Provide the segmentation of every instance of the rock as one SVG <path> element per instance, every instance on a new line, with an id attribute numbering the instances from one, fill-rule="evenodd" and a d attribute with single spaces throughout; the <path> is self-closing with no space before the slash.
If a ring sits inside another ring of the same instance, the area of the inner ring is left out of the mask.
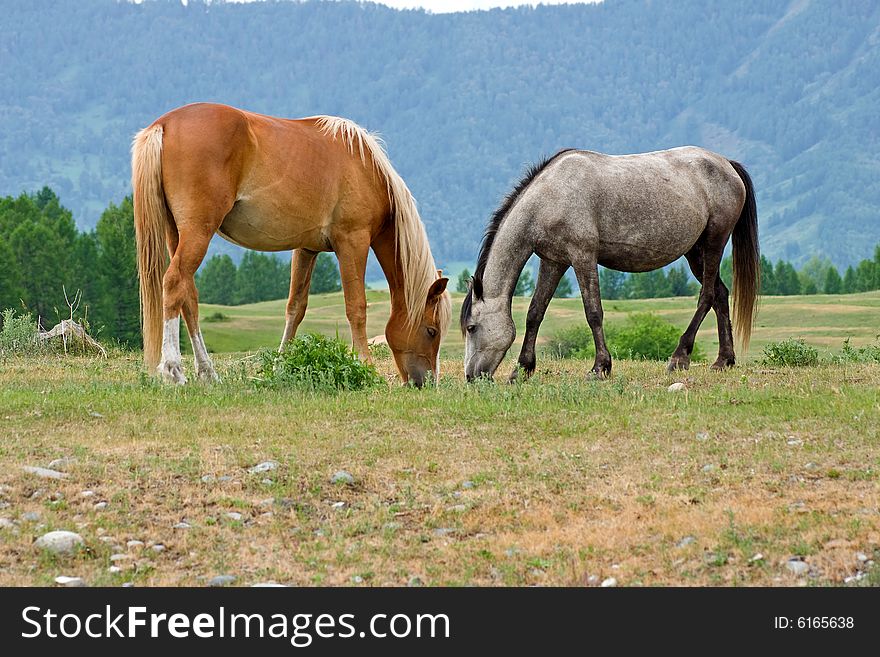
<path id="1" fill-rule="evenodd" d="M 755 553 L 749 560 L 749 562 L 755 562 L 760 561 L 764 559 L 764 555 L 761 553 Z"/>
<path id="2" fill-rule="evenodd" d="M 121 572 L 122 570 L 119 566 L 113 565 L 108 568 L 108 572 L 112 574 L 116 574 Z"/>
<path id="3" fill-rule="evenodd" d="M 709 439 L 709 433 L 705 432 L 699 432 L 695 434 L 695 439 L 699 441 L 705 441 Z"/>
<path id="4" fill-rule="evenodd" d="M 227 518 L 233 521 L 241 521 L 243 517 L 241 513 L 235 512 L 229 512 L 225 514 Z"/>
<path id="5" fill-rule="evenodd" d="M 84 582 L 81 578 L 77 577 L 63 576 L 59 576 L 54 579 L 56 584 L 66 587 L 81 587 L 86 586 Z"/>
<path id="6" fill-rule="evenodd" d="M 75 464 L 78 460 L 74 457 L 62 457 L 49 462 L 47 467 L 52 470 L 63 471 L 71 465 Z"/>
<path id="7" fill-rule="evenodd" d="M 677 548 L 683 548 L 688 546 L 695 542 L 695 537 L 691 536 L 684 536 L 676 545 Z"/>
<path id="8" fill-rule="evenodd" d="M 421 587 L 424 585 L 422 579 L 417 576 L 413 576 L 409 578 L 407 585 L 409 587 Z"/>
<path id="9" fill-rule="evenodd" d="M 434 536 L 440 537 L 444 537 L 455 533 L 455 529 L 451 528 L 443 527 L 441 528 L 435 528 L 433 531 Z"/>
<path id="10" fill-rule="evenodd" d="M 465 489 L 472 489 L 476 487 L 476 485 L 473 481 L 467 480 L 462 483 L 462 488 Z"/>
<path id="11" fill-rule="evenodd" d="M 274 470 L 278 467 L 279 463 L 273 460 L 269 460 L 260 463 L 248 469 L 248 473 L 253 474 L 266 472 Z"/>
<path id="12" fill-rule="evenodd" d="M 809 564 L 802 560 L 797 558 L 791 558 L 786 563 L 786 568 L 797 576 L 801 576 L 806 575 L 809 571 Z"/>
<path id="13" fill-rule="evenodd" d="M 210 474 L 208 474 L 201 477 L 201 482 L 206 484 L 211 483 L 215 481 L 215 476 Z"/>
<path id="14" fill-rule="evenodd" d="M 340 470 L 333 474 L 331 478 L 331 483 L 336 484 L 352 485 L 354 482 L 354 478 L 351 474 L 344 470 Z"/>
<path id="15" fill-rule="evenodd" d="M 56 470 L 46 468 L 30 466 L 22 466 L 22 470 L 41 478 L 56 479 L 63 479 L 69 476 L 67 473 L 60 472 Z"/>
<path id="16" fill-rule="evenodd" d="M 713 464 L 707 464 L 702 467 L 702 472 L 707 473 L 714 471 L 715 467 Z"/>
<path id="17" fill-rule="evenodd" d="M 597 586 L 600 582 L 599 577 L 596 575 L 590 575 L 587 579 L 587 584 L 590 586 Z"/>
<path id="18" fill-rule="evenodd" d="M 803 445 L 803 441 L 799 439 L 791 439 L 787 441 L 787 445 L 790 446 L 799 446 Z"/>
<path id="19" fill-rule="evenodd" d="M 90 411 L 89 415 L 94 418 L 104 418 L 104 415 L 100 413 L 95 411 Z"/>
<path id="20" fill-rule="evenodd" d="M 269 478 L 265 478 L 261 480 L 261 484 L 265 485 L 266 486 L 270 486 L 274 484 L 274 480 L 273 480 Z"/>
<path id="21" fill-rule="evenodd" d="M 39 549 L 46 550 L 54 554 L 61 555 L 70 555 L 74 553 L 78 547 L 84 545 L 84 540 L 80 535 L 74 532 L 59 530 L 46 533 L 35 541 L 34 545 Z"/>
<path id="22" fill-rule="evenodd" d="M 357 584 L 363 583 L 364 580 L 362 576 L 358 575 L 356 575 L 351 578 L 352 583 Z"/>
<path id="23" fill-rule="evenodd" d="M 12 520 L 8 518 L 4 517 L 0 517 L 0 529 L 10 529 L 15 526 Z"/>
<path id="24" fill-rule="evenodd" d="M 340 501 L 336 502 L 331 505 L 333 509 L 338 510 L 345 508 L 346 504 L 344 501 Z"/>
<path id="25" fill-rule="evenodd" d="M 401 523 L 393 521 L 383 524 L 383 530 L 394 531 L 401 529 L 402 525 Z"/>
<path id="26" fill-rule="evenodd" d="M 859 552 L 856 555 L 857 560 L 863 563 L 868 561 L 868 556 L 864 553 Z"/>
<path id="27" fill-rule="evenodd" d="M 618 583 L 616 578 L 610 577 L 603 580 L 600 585 L 602 588 L 616 587 Z"/>
<path id="28" fill-rule="evenodd" d="M 272 506 L 275 502 L 274 498 L 265 498 L 267 499 L 260 500 L 257 504 L 257 506 L 263 507 Z"/>
<path id="29" fill-rule="evenodd" d="M 131 555 L 123 553 L 118 553 L 110 555 L 110 561 L 115 563 L 116 562 L 125 561 L 131 559 Z"/>
<path id="30" fill-rule="evenodd" d="M 448 507 L 446 510 L 447 512 L 460 513 L 467 511 L 467 505 L 463 504 L 458 504 Z"/>
<path id="31" fill-rule="evenodd" d="M 90 490 L 85 490 L 80 493 L 81 498 L 82 497 L 89 498 L 95 496 L 95 492 Z"/>
<path id="32" fill-rule="evenodd" d="M 154 544 L 151 548 L 154 552 L 159 553 L 163 552 L 166 550 L 166 546 L 164 544 L 158 543 L 160 544 Z"/>
<path id="33" fill-rule="evenodd" d="M 126 547 L 130 549 L 139 549 L 144 547 L 144 542 L 137 540 L 130 540 L 126 542 Z"/>
<path id="34" fill-rule="evenodd" d="M 212 578 L 208 581 L 208 586 L 213 587 L 221 587 L 226 586 L 236 581 L 236 577 L 231 575 L 219 575 Z"/>
<path id="35" fill-rule="evenodd" d="M 224 475 L 217 478 L 217 481 L 221 483 L 225 483 L 233 481 L 233 480 L 232 476 L 228 475 Z"/>
<path id="36" fill-rule="evenodd" d="M 677 382 L 672 384 L 667 388 L 668 392 L 674 392 L 672 393 L 682 392 L 688 390 L 685 384 L 681 382 Z M 604 581 L 603 584 L 604 587 Z"/>
<path id="37" fill-rule="evenodd" d="M 108 506 L 108 502 L 104 501 L 94 503 L 93 507 L 96 511 L 100 511 L 106 509 Z"/>
<path id="38" fill-rule="evenodd" d="M 124 588 L 129 588 L 134 587 L 134 583 L 132 582 L 125 582 L 120 585 Z"/>
<path id="39" fill-rule="evenodd" d="M 180 522 L 179 522 L 172 527 L 175 529 L 182 529 L 180 530 L 190 529 L 192 526 L 188 522 L 182 521 Z"/>
<path id="40" fill-rule="evenodd" d="M 40 519 L 40 513 L 36 511 L 29 511 L 22 514 L 22 520 L 29 522 L 38 522 Z"/>

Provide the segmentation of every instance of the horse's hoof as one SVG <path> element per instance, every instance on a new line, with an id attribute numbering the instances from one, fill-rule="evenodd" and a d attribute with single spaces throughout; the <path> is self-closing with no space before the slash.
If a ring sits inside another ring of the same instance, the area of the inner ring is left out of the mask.
<path id="1" fill-rule="evenodd" d="M 684 357 L 674 357 L 670 359 L 667 370 L 670 373 L 680 370 L 689 370 L 689 358 Z"/>
<path id="2" fill-rule="evenodd" d="M 531 370 L 520 365 L 515 368 L 511 373 L 508 378 L 508 383 L 512 384 L 520 381 L 527 381 L 531 376 L 534 370 L 532 368 Z"/>
<path id="3" fill-rule="evenodd" d="M 208 383 L 218 383 L 221 381 L 219 376 L 213 368 L 205 368 L 207 369 L 198 370 L 197 373 L 199 380 Z"/>
<path id="4" fill-rule="evenodd" d="M 602 369 L 597 369 L 593 368 L 588 375 L 588 379 L 593 380 L 597 380 L 602 381 L 607 379 L 610 375 L 610 371 Z"/>
<path id="5" fill-rule="evenodd" d="M 187 379 L 183 373 L 181 363 L 179 362 L 164 362 L 159 365 L 157 369 L 162 379 L 166 382 L 178 385 L 183 385 L 187 383 Z"/>
<path id="6" fill-rule="evenodd" d="M 723 358 L 719 357 L 716 362 L 711 365 L 710 369 L 713 371 L 722 371 L 731 368 L 735 365 L 735 361 L 733 359 Z"/>

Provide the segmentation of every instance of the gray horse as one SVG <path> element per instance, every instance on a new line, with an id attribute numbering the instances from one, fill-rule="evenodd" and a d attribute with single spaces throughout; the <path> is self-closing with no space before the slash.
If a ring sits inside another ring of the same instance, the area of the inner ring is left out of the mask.
<path id="1" fill-rule="evenodd" d="M 669 371 L 688 368 L 697 331 L 710 308 L 716 312 L 720 347 L 713 369 L 722 369 L 735 364 L 727 289 L 718 272 L 726 244 L 733 235 L 733 318 L 744 349 L 748 347 L 759 284 L 759 248 L 755 198 L 752 182 L 743 165 L 701 148 L 683 147 L 664 151 L 618 156 L 571 149 L 562 151 L 532 167 L 491 218 L 481 248 L 478 263 L 461 311 L 461 328 L 466 341 L 465 370 L 468 380 L 483 376 L 492 377 L 515 338 L 515 326 L 511 314 L 511 301 L 516 282 L 528 258 L 535 252 L 541 259 L 536 289 L 528 311 L 525 339 L 519 359 L 519 368 L 528 376 L 534 371 L 536 334 L 556 287 L 569 265 L 574 268 L 597 352 L 592 372 L 601 379 L 611 372 L 611 358 L 605 342 L 597 265 L 629 272 L 643 272 L 663 267 L 683 255 L 702 286 L 695 314 L 669 361 Z"/>

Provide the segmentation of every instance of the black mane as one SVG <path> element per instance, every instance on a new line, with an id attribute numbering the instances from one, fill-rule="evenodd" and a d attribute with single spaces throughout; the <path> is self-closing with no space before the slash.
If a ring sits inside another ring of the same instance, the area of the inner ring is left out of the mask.
<path id="1" fill-rule="evenodd" d="M 481 286 L 482 278 L 494 240 L 504 219 L 524 191 L 543 170 L 552 162 L 560 156 L 575 149 L 564 149 L 529 166 L 521 179 L 511 192 L 507 194 L 499 208 L 494 212 L 488 223 L 485 231 L 472 281 L 462 305 L 460 322 L 462 333 L 465 334 L 467 322 L 470 316 L 473 299 L 474 285 Z"/>

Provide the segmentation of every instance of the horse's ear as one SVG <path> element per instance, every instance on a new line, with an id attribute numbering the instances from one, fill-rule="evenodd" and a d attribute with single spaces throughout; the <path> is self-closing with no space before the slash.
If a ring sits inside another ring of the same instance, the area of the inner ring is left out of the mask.
<path id="1" fill-rule="evenodd" d="M 483 287 L 481 277 L 473 276 L 471 280 L 471 287 L 473 294 L 474 298 L 478 300 L 483 298 Z"/>
<path id="2" fill-rule="evenodd" d="M 429 289 L 427 296 L 427 304 L 430 305 L 436 303 L 445 291 L 449 280 L 449 278 L 441 277 L 434 282 Z"/>

